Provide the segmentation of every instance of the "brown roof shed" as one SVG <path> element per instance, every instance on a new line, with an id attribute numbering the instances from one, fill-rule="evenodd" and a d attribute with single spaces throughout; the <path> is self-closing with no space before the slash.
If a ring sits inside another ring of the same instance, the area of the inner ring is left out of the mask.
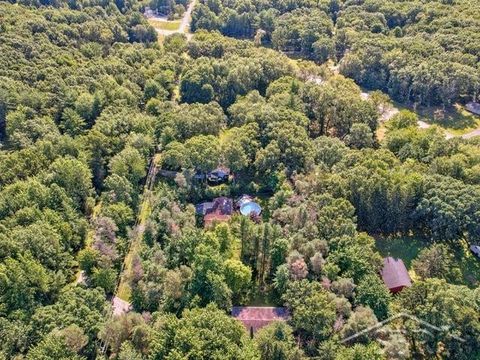
<path id="1" fill-rule="evenodd" d="M 384 258 L 384 264 L 381 273 L 382 278 L 385 284 L 393 294 L 401 291 L 404 287 L 408 287 L 412 286 L 410 277 L 406 268 L 402 260 L 400 259 L 395 259 L 392 257 Z"/>
<path id="2" fill-rule="evenodd" d="M 284 321 L 288 320 L 290 316 L 288 310 L 283 307 L 232 307 L 232 316 L 242 322 L 246 328 L 252 334 L 261 328 L 275 321 Z"/>

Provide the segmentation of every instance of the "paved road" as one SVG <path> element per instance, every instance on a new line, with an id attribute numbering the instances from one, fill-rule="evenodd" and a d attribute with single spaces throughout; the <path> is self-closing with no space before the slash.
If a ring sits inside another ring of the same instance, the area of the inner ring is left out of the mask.
<path id="1" fill-rule="evenodd" d="M 393 106 L 380 117 L 383 122 L 390 120 L 393 116 L 399 112 L 399 109 Z M 480 135 L 480 127 L 472 131 L 460 136 L 464 139 L 469 139 Z M 419 129 L 427 129 L 433 125 L 421 120 L 417 122 Z M 451 139 L 457 136 L 444 129 L 445 139 Z M 361 95 L 362 99 L 367 100 L 370 96 L 370 94 L 366 92 L 362 92 Z"/>

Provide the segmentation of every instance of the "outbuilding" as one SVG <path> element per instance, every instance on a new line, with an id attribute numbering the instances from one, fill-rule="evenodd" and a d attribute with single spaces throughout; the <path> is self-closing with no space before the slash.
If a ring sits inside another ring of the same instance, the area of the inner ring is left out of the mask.
<path id="1" fill-rule="evenodd" d="M 230 177 L 230 169 L 225 167 L 220 167 L 208 173 L 206 177 L 210 185 L 217 185 L 228 182 L 228 181 Z"/>
<path id="2" fill-rule="evenodd" d="M 480 115 L 480 103 L 476 102 L 470 102 L 466 104 L 465 108 L 470 112 L 476 115 Z"/>
<path id="3" fill-rule="evenodd" d="M 388 289 L 393 293 L 398 293 L 406 287 L 410 287 L 412 285 L 411 280 L 406 267 L 401 259 L 395 259 L 392 257 L 385 257 L 383 263 L 383 267 L 381 271 L 381 275 L 384 282 Z"/>
<path id="4" fill-rule="evenodd" d="M 283 307 L 256 307 L 249 306 L 245 307 L 232 307 L 232 316 L 243 323 L 243 324 L 252 337 L 255 332 L 261 328 L 275 321 L 286 321 L 289 319 L 290 315 L 287 309 Z"/>

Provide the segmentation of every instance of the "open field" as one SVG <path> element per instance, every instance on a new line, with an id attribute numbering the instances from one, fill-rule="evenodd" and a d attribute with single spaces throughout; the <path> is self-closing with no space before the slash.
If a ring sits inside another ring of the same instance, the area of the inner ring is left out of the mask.
<path id="1" fill-rule="evenodd" d="M 153 19 L 149 19 L 148 22 L 156 29 L 172 31 L 176 31 L 180 28 L 181 22 L 180 20 L 176 21 L 165 21 Z"/>

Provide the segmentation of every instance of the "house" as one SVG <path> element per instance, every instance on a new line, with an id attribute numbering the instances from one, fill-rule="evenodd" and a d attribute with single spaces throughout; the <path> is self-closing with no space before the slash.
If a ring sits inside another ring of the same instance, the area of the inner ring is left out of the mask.
<path id="1" fill-rule="evenodd" d="M 400 259 L 395 259 L 392 257 L 384 258 L 384 263 L 383 267 L 381 271 L 381 275 L 384 282 L 388 289 L 394 294 L 400 292 L 403 288 L 412 286 L 411 280 L 407 270 L 402 260 Z"/>
<path id="2" fill-rule="evenodd" d="M 204 215 L 204 226 L 209 227 L 216 222 L 224 222 L 229 221 L 233 213 L 233 203 L 232 199 L 225 197 L 215 198 L 212 202 L 207 202 L 200 204 L 196 205 L 196 211 L 198 215 Z"/>
<path id="3" fill-rule="evenodd" d="M 221 184 L 227 182 L 228 182 L 230 175 L 230 169 L 228 168 L 222 167 L 214 170 L 208 173 L 207 174 L 207 180 L 210 184 L 215 185 Z"/>
<path id="4" fill-rule="evenodd" d="M 242 322 L 245 327 L 250 333 L 251 337 L 258 330 L 263 327 L 275 321 L 285 321 L 289 319 L 290 315 L 287 309 L 283 307 L 249 307 L 233 307 L 231 313 L 233 317 Z"/>
<path id="5" fill-rule="evenodd" d="M 471 245 L 470 247 L 470 251 L 478 258 L 480 259 L 480 245 Z"/>

